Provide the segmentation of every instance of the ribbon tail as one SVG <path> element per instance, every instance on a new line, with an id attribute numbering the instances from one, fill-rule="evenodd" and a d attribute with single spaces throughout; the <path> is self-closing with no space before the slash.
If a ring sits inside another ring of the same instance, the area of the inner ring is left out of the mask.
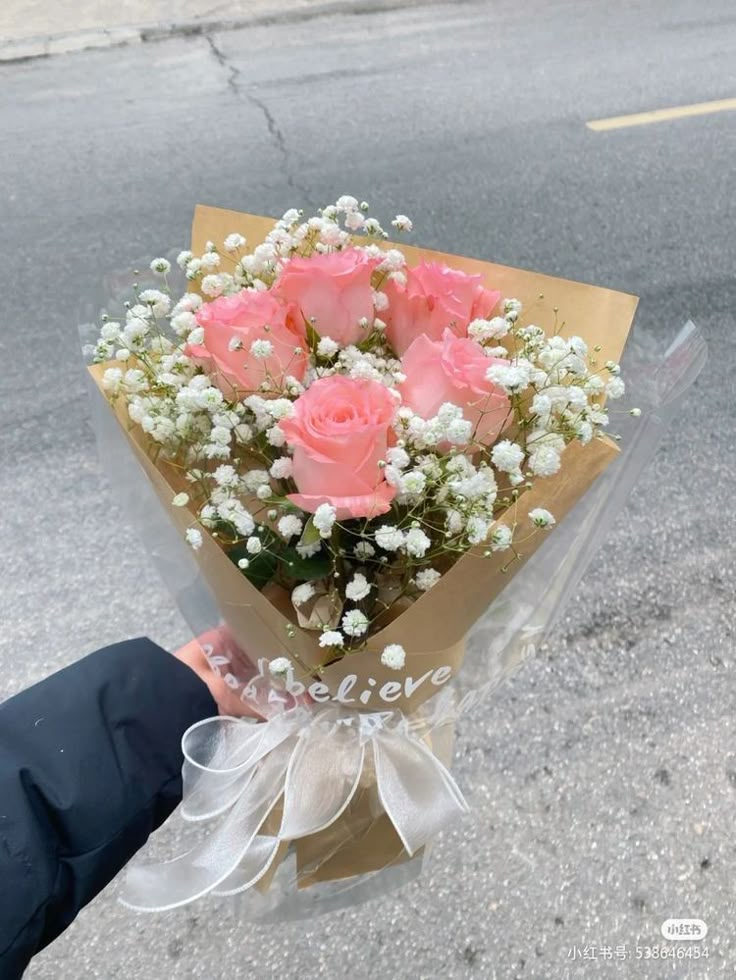
<path id="1" fill-rule="evenodd" d="M 120 902 L 138 911 L 165 911 L 186 905 L 212 891 L 229 879 L 241 865 L 250 867 L 250 849 L 264 821 L 282 795 L 288 761 L 294 747 L 292 739 L 275 749 L 264 763 L 220 825 L 211 832 L 205 840 L 180 857 L 162 864 L 129 868 Z M 258 875 L 258 859 L 262 865 L 265 858 L 259 846 L 253 856 L 253 875 Z"/>
<path id="2" fill-rule="evenodd" d="M 218 896 L 232 896 L 248 889 L 256 884 L 270 868 L 278 852 L 281 843 L 280 838 L 266 835 L 257 835 L 253 841 L 246 855 L 234 872 L 219 885 L 212 890 L 212 894 Z"/>
<path id="3" fill-rule="evenodd" d="M 336 726 L 327 733 L 314 726 L 302 734 L 290 762 L 285 781 L 283 818 L 279 834 L 282 839 L 293 840 L 321 831 L 336 821 L 346 809 L 354 795 L 360 780 L 365 758 L 365 748 L 353 726 Z"/>
<path id="4" fill-rule="evenodd" d="M 469 810 L 468 805 L 451 774 L 422 741 L 405 733 L 384 731 L 374 736 L 373 743 L 377 788 L 380 800 L 407 852 L 411 857 L 435 835 Z"/>

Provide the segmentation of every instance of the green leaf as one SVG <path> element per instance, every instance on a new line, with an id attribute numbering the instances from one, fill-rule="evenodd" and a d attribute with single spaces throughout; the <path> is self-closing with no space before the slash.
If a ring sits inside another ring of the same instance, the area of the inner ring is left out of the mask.
<path id="1" fill-rule="evenodd" d="M 320 531 L 314 526 L 313 515 L 308 520 L 303 530 L 299 543 L 302 546 L 312 545 L 321 540 Z"/>
<path id="2" fill-rule="evenodd" d="M 320 340 L 320 336 L 311 323 L 305 318 L 305 327 L 307 342 L 311 350 L 315 352 Z"/>
<path id="3" fill-rule="evenodd" d="M 321 551 L 310 557 L 301 557 L 295 548 L 285 547 L 280 553 L 280 558 L 284 561 L 283 570 L 289 577 L 302 582 L 311 581 L 325 577 L 331 573 L 333 567 L 331 558 L 326 552 Z"/>
<path id="4" fill-rule="evenodd" d="M 250 563 L 246 569 L 239 569 L 244 576 L 257 588 L 261 591 L 273 578 L 277 568 L 278 560 L 275 555 L 267 551 L 263 551 L 256 555 L 250 555 L 243 543 L 230 548 L 227 553 L 229 557 L 236 566 L 240 560 L 244 558 Z"/>
<path id="5" fill-rule="evenodd" d="M 238 539 L 238 532 L 232 523 L 218 519 L 212 529 L 215 537 L 224 545 L 232 545 L 233 542 Z"/>

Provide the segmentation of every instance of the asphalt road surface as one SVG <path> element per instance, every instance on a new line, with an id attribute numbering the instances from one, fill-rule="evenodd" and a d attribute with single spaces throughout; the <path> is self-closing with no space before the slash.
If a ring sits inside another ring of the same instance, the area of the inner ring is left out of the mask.
<path id="1" fill-rule="evenodd" d="M 145 632 L 171 646 L 187 633 L 98 469 L 76 337 L 78 312 L 106 271 L 187 241 L 192 205 L 199 201 L 265 214 L 323 204 L 346 192 L 371 201 L 387 219 L 399 210 L 414 217 L 416 242 L 639 293 L 638 326 L 663 346 L 690 315 L 708 336 L 711 360 L 549 644 L 462 728 L 456 763 L 458 779 L 473 792 L 474 816 L 442 838 L 421 881 L 365 907 L 304 923 L 257 927 L 232 904 L 205 904 L 163 917 L 137 916 L 117 904 L 114 884 L 28 970 L 30 980 L 274 977 L 383 978 L 712 978 L 736 974 L 732 894 L 736 875 L 736 698 L 733 648 L 736 311 L 736 112 L 729 111 L 601 132 L 589 130 L 586 121 L 736 96 L 736 15 L 732 1 L 499 2 L 411 5 L 389 12 L 340 16 L 5 65 L 0 70 L 0 455 L 2 614 L 0 695 L 5 696 L 106 642 Z M 636 947 L 661 947 L 660 923 L 673 915 L 702 918 L 710 929 L 699 959 L 636 959 Z"/>

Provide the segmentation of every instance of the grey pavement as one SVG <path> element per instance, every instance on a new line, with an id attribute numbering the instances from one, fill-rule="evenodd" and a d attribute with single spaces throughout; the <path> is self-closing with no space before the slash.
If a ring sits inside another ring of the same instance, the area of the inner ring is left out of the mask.
<path id="1" fill-rule="evenodd" d="M 309 19 L 346 13 L 372 13 L 424 4 L 439 0 L 227 0 L 223 2 L 200 0 L 75 0 L 74 4 L 48 3 L 43 0 L 5 0 L 0 7 L 0 64 L 87 50 L 152 42 L 177 36 L 192 37 L 219 30 L 231 30 L 248 26 L 301 22 Z"/>
<path id="2" fill-rule="evenodd" d="M 194 0 L 78 0 L 74 4 L 64 3 L 50 4 L 41 0 L 5 0 L 0 11 L 0 40 L 18 40 L 34 37 L 71 35 L 77 32 L 106 30 L 129 27 L 145 28 L 150 26 L 222 19 L 245 19 L 249 16 L 273 15 L 285 11 L 315 8 L 320 0 L 232 0 L 225 2 Z"/>
<path id="3" fill-rule="evenodd" d="M 639 328 L 663 346 L 690 315 L 708 336 L 712 356 L 680 416 L 546 647 L 461 727 L 455 771 L 473 799 L 474 816 L 440 839 L 424 877 L 401 892 L 309 923 L 255 926 L 232 903 L 206 904 L 162 917 L 137 916 L 117 905 L 114 884 L 30 967 L 29 980 L 286 977 L 564 980 L 568 977 L 706 980 L 736 974 L 732 892 L 736 869 L 736 690 L 734 680 L 734 371 L 736 367 L 735 112 L 602 133 L 585 129 L 585 120 L 734 96 L 736 17 L 731 0 L 609 3 L 556 0 L 498 0 L 410 7 L 360 16 L 342 15 L 0 66 L 0 403 L 2 623 L 0 696 L 8 695 L 101 644 L 144 632 L 169 647 L 187 635 L 97 466 L 77 346 L 76 319 L 106 272 L 185 241 L 195 201 L 261 213 L 325 203 L 346 192 L 414 217 L 416 242 L 640 293 Z M 707 959 L 635 960 L 635 947 L 660 945 L 659 924 L 670 916 L 693 916 L 708 922 Z M 573 961 L 572 947 L 625 945 L 630 960 Z"/>

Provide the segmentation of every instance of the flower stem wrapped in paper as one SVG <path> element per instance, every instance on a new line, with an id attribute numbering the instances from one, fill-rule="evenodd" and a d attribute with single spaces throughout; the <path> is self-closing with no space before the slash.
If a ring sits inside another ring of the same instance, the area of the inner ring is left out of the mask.
<path id="1" fill-rule="evenodd" d="M 116 482 L 130 488 L 147 540 L 194 631 L 224 623 L 231 648 L 210 661 L 262 722 L 220 717 L 197 726 L 184 737 L 185 817 L 208 828 L 192 850 L 166 865 L 136 866 L 129 873 L 124 900 L 135 908 L 166 909 L 210 893 L 250 892 L 268 913 L 300 914 L 301 896 L 327 893 L 324 907 L 407 878 L 436 832 L 460 819 L 468 807 L 449 770 L 454 720 L 519 662 L 545 632 L 588 561 L 702 360 L 702 340 L 691 326 L 660 359 L 631 363 L 645 410 L 621 445 L 606 434 L 610 406 L 625 393 L 619 364 L 637 303 L 634 296 L 393 243 L 363 204 L 345 197 L 308 220 L 292 210 L 279 221 L 205 207 L 196 209 L 191 249 L 176 259 L 188 283 L 174 296 L 166 258 L 150 264 L 159 281 L 117 308 L 108 305 L 89 371 L 105 400 L 99 417 L 100 445 L 113 462 Z M 121 447 L 130 447 L 146 479 L 130 484 L 135 468 Z M 168 517 L 140 491 L 151 487 Z M 409 219 L 399 216 L 394 227 L 411 231 Z M 614 428 L 632 420 L 621 410 Z"/>

